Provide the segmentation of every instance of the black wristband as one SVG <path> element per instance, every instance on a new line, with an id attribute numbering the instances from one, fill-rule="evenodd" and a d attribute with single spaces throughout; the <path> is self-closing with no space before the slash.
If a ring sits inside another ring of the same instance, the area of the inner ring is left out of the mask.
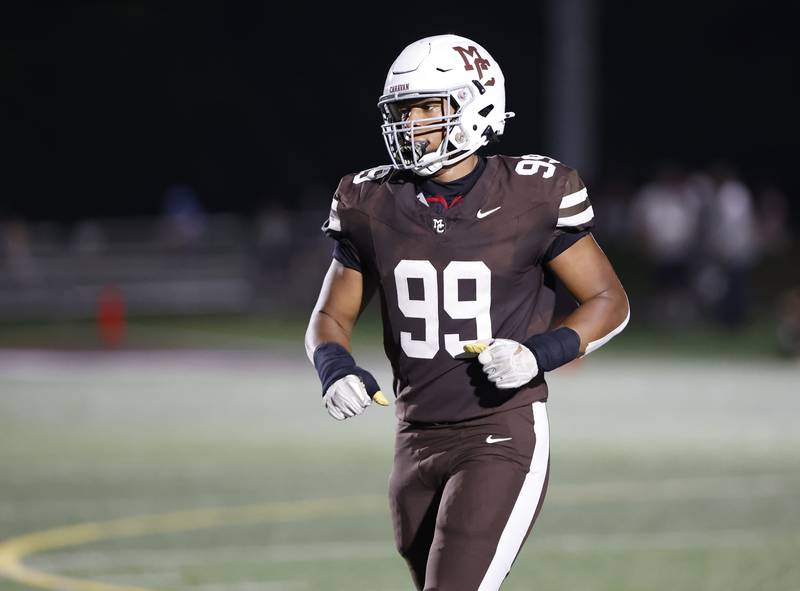
<path id="1" fill-rule="evenodd" d="M 580 336 L 572 329 L 565 326 L 560 328 L 530 337 L 522 343 L 531 350 L 536 358 L 540 371 L 551 371 L 577 358 L 580 353 Z"/>
<path id="2" fill-rule="evenodd" d="M 315 367 L 321 381 L 324 395 L 327 390 L 334 382 L 343 377 L 354 372 L 356 365 L 355 361 L 351 354 L 340 344 L 333 342 L 326 342 L 319 345 L 314 352 L 313 358 Z"/>
<path id="3" fill-rule="evenodd" d="M 358 376 L 364 384 L 367 393 L 371 396 L 380 389 L 374 377 L 367 371 L 357 366 L 353 357 L 342 345 L 334 342 L 326 342 L 319 345 L 316 349 L 313 356 L 314 364 L 322 384 L 322 395 L 324 396 L 330 386 L 339 379 L 351 374 Z"/>

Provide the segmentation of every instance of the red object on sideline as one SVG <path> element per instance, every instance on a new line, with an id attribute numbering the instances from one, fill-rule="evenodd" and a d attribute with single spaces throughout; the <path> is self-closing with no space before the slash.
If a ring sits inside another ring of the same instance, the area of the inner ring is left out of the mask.
<path id="1" fill-rule="evenodd" d="M 97 302 L 97 324 L 98 336 L 102 344 L 108 348 L 115 348 L 120 346 L 124 340 L 126 332 L 126 313 L 123 292 L 117 286 L 107 286 L 101 290 Z"/>

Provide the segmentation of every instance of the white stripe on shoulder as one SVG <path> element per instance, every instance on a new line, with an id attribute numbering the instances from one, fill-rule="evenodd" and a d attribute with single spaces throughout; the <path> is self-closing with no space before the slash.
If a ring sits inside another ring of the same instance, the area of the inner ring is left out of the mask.
<path id="1" fill-rule="evenodd" d="M 338 215 L 338 200 L 335 198 L 333 198 L 331 204 L 331 208 L 329 216 L 328 228 L 333 231 L 340 232 L 341 230 L 341 223 L 340 219 Z"/>
<path id="2" fill-rule="evenodd" d="M 495 553 L 477 591 L 497 591 L 508 573 L 521 547 L 542 497 L 549 459 L 549 427 L 545 403 L 540 401 L 532 403 L 535 440 L 529 471 L 524 480 L 516 501 L 500 537 Z"/>
<path id="3" fill-rule="evenodd" d="M 585 187 L 579 191 L 570 194 L 563 197 L 560 204 L 560 209 L 563 209 L 574 206 L 585 201 L 588 197 L 587 189 Z"/>
<path id="4" fill-rule="evenodd" d="M 591 205 L 587 209 L 579 213 L 568 217 L 558 218 L 557 227 L 568 227 L 577 226 L 589 222 L 593 217 L 593 209 Z"/>

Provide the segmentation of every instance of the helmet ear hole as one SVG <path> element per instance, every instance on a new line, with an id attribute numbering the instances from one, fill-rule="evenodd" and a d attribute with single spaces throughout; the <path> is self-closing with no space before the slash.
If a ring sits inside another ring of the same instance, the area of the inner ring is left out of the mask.
<path id="1" fill-rule="evenodd" d="M 498 135 L 491 126 L 487 126 L 482 135 L 487 139 L 487 143 L 496 142 L 500 140 Z"/>
<path id="2" fill-rule="evenodd" d="M 467 143 L 468 137 L 462 130 L 456 127 L 448 134 L 447 141 L 450 147 L 451 146 L 455 149 L 463 149 Z"/>

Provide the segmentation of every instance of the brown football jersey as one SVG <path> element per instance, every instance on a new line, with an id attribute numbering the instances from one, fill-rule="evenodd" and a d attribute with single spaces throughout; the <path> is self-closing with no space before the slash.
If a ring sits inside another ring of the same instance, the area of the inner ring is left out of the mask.
<path id="1" fill-rule="evenodd" d="M 463 353 L 463 345 L 478 339 L 505 338 L 520 341 L 549 329 L 555 302 L 554 292 L 544 283 L 543 257 L 554 239 L 563 232 L 581 232 L 593 226 L 593 211 L 584 186 L 577 172 L 550 158 L 536 155 L 518 157 L 490 156 L 483 174 L 456 207 L 441 211 L 427 206 L 417 195 L 413 176 L 383 166 L 342 178 L 334 197 L 329 218 L 323 225 L 324 232 L 357 252 L 366 281 L 378 287 L 384 330 L 384 349 L 393 369 L 397 414 L 403 420 L 418 422 L 456 422 L 526 405 L 547 398 L 547 387 L 542 374 L 521 388 L 501 391 L 488 381 L 475 357 Z"/>

